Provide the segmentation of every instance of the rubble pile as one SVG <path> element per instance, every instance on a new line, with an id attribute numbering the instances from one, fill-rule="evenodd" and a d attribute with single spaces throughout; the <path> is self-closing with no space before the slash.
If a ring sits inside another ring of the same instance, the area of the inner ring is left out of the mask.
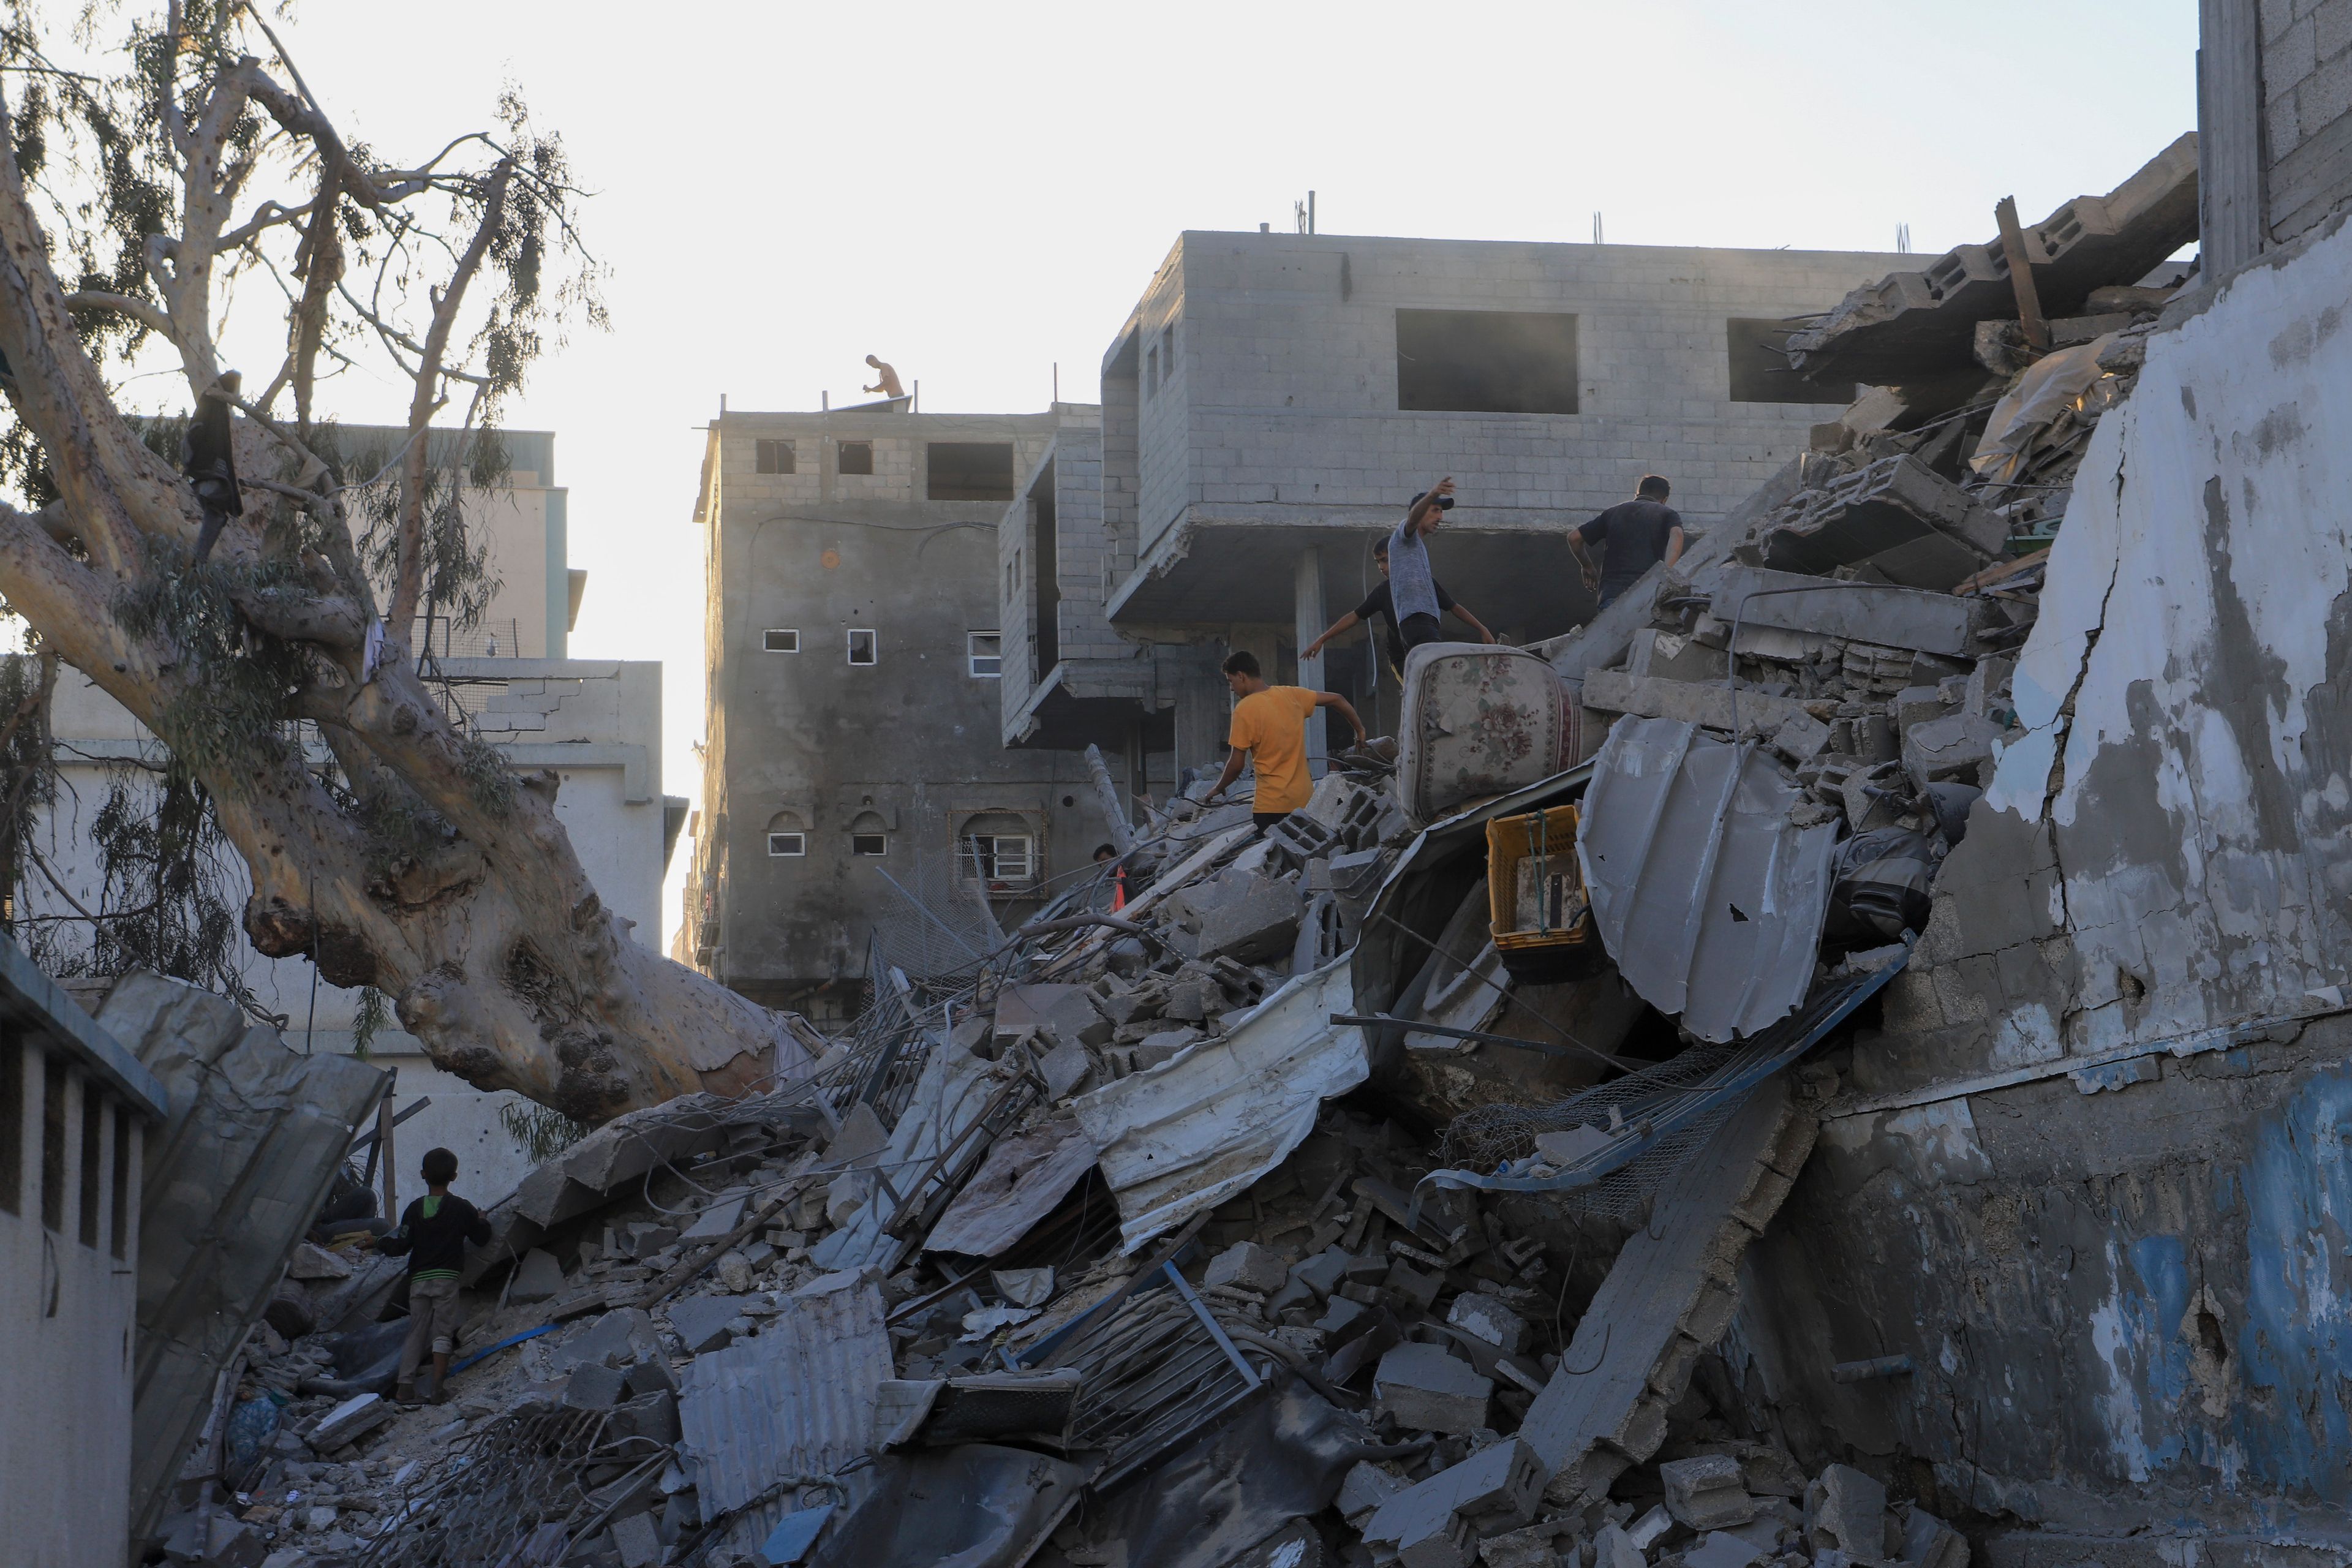
<path id="1" fill-rule="evenodd" d="M 2074 204 L 2034 234 L 2076 317 L 2006 321 L 1984 256 L 1959 257 L 1949 289 L 1888 280 L 1790 344 L 1802 372 L 1863 353 L 1884 375 L 1751 503 L 1580 630 L 1532 650 L 1435 644 L 1411 654 L 1402 736 L 1336 759 L 1307 805 L 1264 828 L 1194 784 L 995 950 L 950 974 L 874 973 L 867 1010 L 782 1085 L 734 1100 L 696 1095 L 617 1119 L 548 1161 L 489 1213 L 494 1241 L 469 1257 L 463 1360 L 438 1405 L 391 1406 L 399 1269 L 328 1223 L 301 1252 L 217 1399 L 161 1545 L 177 1563 L 390 1568 L 931 1563 L 1003 1568 L 1965 1568 L 1971 1501 L 1824 1441 L 1727 1353 L 1744 1257 L 1802 1172 L 1843 1058 L 1818 1049 L 1906 962 L 1936 873 L 2017 723 L 2011 676 L 2073 478 L 2099 416 L 2128 396 L 2165 289 L 2143 279 L 2179 218 L 2179 148 L 2095 208 Z M 1902 1376 L 1902 1357 L 1838 1371 Z"/>

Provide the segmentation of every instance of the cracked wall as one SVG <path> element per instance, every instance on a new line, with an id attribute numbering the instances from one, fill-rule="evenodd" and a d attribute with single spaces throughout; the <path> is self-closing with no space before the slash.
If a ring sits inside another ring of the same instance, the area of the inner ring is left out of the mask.
<path id="1" fill-rule="evenodd" d="M 2021 721 L 1940 881 L 1916 958 L 1850 1053 L 1848 1088 L 1775 1236 L 1750 1258 L 1759 1278 L 1735 1342 L 1803 1444 L 1882 1457 L 1953 1510 L 2123 1536 L 2156 1517 L 2285 1542 L 2352 1543 L 2352 1021 L 2342 1015 L 2352 910 L 2352 334 L 2342 331 L 2352 240 L 2340 222 L 2185 305 L 2155 338 L 2134 399 L 2101 423 L 2082 467 L 2013 689 Z M 1897 1353 L 1915 1358 L 1910 1376 L 1840 1385 L 1832 1364 Z"/>

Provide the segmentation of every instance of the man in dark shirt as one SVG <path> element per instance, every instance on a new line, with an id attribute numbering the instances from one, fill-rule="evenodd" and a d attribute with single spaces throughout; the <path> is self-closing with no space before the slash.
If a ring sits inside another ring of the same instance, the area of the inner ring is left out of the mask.
<path id="1" fill-rule="evenodd" d="M 412 1202 L 404 1212 L 399 1227 L 376 1244 L 384 1255 L 408 1257 L 410 1328 L 404 1342 L 394 1395 L 399 1404 L 415 1404 L 415 1371 L 428 1350 L 434 1360 L 433 1404 L 446 1403 L 450 1365 L 460 1324 L 458 1291 L 465 1244 L 487 1245 L 492 1237 L 489 1224 L 471 1204 L 448 1191 L 458 1169 L 456 1155 L 443 1147 L 425 1153 L 419 1171 L 429 1189 L 426 1195 Z"/>
<path id="2" fill-rule="evenodd" d="M 1373 555 L 1383 581 L 1353 610 L 1342 616 L 1302 651 L 1300 658 L 1313 658 L 1328 643 L 1349 630 L 1378 616 L 1385 623 L 1384 645 L 1391 669 L 1401 670 L 1407 651 L 1394 610 L 1392 590 L 1389 581 L 1389 541 L 1384 537 L 1374 544 Z M 1497 637 L 1469 610 L 1454 600 L 1445 589 L 1433 578 L 1432 582 L 1441 614 L 1450 612 L 1469 626 L 1482 643 L 1494 644 Z"/>
<path id="3" fill-rule="evenodd" d="M 1604 609 L 1661 561 L 1671 568 L 1684 551 L 1685 536 L 1678 513 L 1665 503 L 1671 489 L 1667 479 L 1653 474 L 1640 479 L 1635 499 L 1612 507 L 1570 533 L 1570 545 L 1579 563 L 1587 587 L 1598 592 L 1600 607 Z M 1596 568 L 1586 544 L 1599 543 L 1604 546 L 1605 563 Z"/>

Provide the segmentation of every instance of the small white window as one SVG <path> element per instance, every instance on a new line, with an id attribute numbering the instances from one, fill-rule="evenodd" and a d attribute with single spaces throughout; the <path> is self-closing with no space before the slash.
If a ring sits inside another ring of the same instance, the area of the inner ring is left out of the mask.
<path id="1" fill-rule="evenodd" d="M 847 661 L 851 666 L 874 666 L 877 662 L 877 633 L 870 629 L 848 629 L 846 636 Z"/>
<path id="2" fill-rule="evenodd" d="M 968 654 L 970 672 L 972 677 L 980 679 L 1000 679 L 1002 674 L 1001 633 L 993 631 L 968 633 Z"/>
<path id="3" fill-rule="evenodd" d="M 763 651 L 797 654 L 800 650 L 800 635 L 797 629 L 768 629 L 763 632 Z"/>
<path id="4" fill-rule="evenodd" d="M 887 856 L 887 836 L 881 833 L 859 833 L 851 835 L 851 848 L 853 856 L 863 858 L 882 858 Z"/>
<path id="5" fill-rule="evenodd" d="M 994 834 L 968 836 L 966 842 L 968 860 L 978 879 L 996 888 L 1026 886 L 1034 880 L 1034 840 L 1028 835 Z"/>
<path id="6" fill-rule="evenodd" d="M 772 832 L 767 835 L 768 852 L 772 857 L 787 858 L 803 857 L 805 853 L 805 834 L 799 832 Z"/>

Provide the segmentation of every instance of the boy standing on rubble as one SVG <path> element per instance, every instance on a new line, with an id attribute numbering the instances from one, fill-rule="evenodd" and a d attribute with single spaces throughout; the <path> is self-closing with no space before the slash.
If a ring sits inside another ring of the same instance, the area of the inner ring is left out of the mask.
<path id="1" fill-rule="evenodd" d="M 394 1399 L 402 1405 L 416 1405 L 414 1373 L 428 1351 L 432 1355 L 434 1373 L 431 1403 L 446 1404 L 450 1366 L 459 1326 L 459 1279 L 465 1244 L 487 1245 L 492 1237 L 489 1224 L 470 1203 L 448 1191 L 459 1169 L 456 1155 L 444 1147 L 425 1152 L 419 1171 L 429 1191 L 404 1209 L 399 1227 L 376 1243 L 385 1255 L 408 1257 L 410 1326 L 400 1362 Z"/>
<path id="2" fill-rule="evenodd" d="M 1393 616 L 1403 650 L 1442 640 L 1441 607 L 1425 540 L 1438 527 L 1444 512 L 1454 507 L 1454 482 L 1449 476 L 1412 499 L 1407 513 L 1388 540 L 1388 583 Z"/>
<path id="3" fill-rule="evenodd" d="M 1373 545 L 1373 555 L 1383 581 L 1352 611 L 1346 613 L 1300 653 L 1301 659 L 1312 658 L 1322 650 L 1326 645 L 1358 626 L 1380 617 L 1387 624 L 1384 644 L 1390 665 L 1400 676 L 1407 649 L 1401 635 L 1391 582 L 1390 540 L 1384 536 Z M 1454 600 L 1433 576 L 1433 595 L 1442 614 L 1450 612 L 1470 626 L 1481 643 L 1494 644 L 1498 638 L 1465 606 Z"/>
<path id="4" fill-rule="evenodd" d="M 1366 744 L 1369 735 L 1350 702 L 1339 693 L 1292 687 L 1271 687 L 1264 680 L 1257 658 L 1245 650 L 1234 653 L 1222 665 L 1231 689 L 1237 698 L 1229 735 L 1230 749 L 1222 774 L 1207 799 L 1213 801 L 1237 778 L 1246 754 L 1256 770 L 1252 820 L 1261 829 L 1309 803 L 1314 788 L 1307 763 L 1305 725 L 1318 708 L 1334 708 L 1351 724 L 1359 745 Z"/>
<path id="5" fill-rule="evenodd" d="M 1569 534 L 1569 544 L 1579 563 L 1587 587 L 1597 592 L 1600 608 L 1604 609 L 1661 561 L 1671 569 L 1684 551 L 1685 536 L 1678 512 L 1665 504 L 1671 490 L 1668 479 L 1654 473 L 1639 479 L 1636 499 L 1614 505 Z M 1586 547 L 1588 543 L 1601 543 L 1605 552 L 1605 563 L 1597 568 Z"/>

